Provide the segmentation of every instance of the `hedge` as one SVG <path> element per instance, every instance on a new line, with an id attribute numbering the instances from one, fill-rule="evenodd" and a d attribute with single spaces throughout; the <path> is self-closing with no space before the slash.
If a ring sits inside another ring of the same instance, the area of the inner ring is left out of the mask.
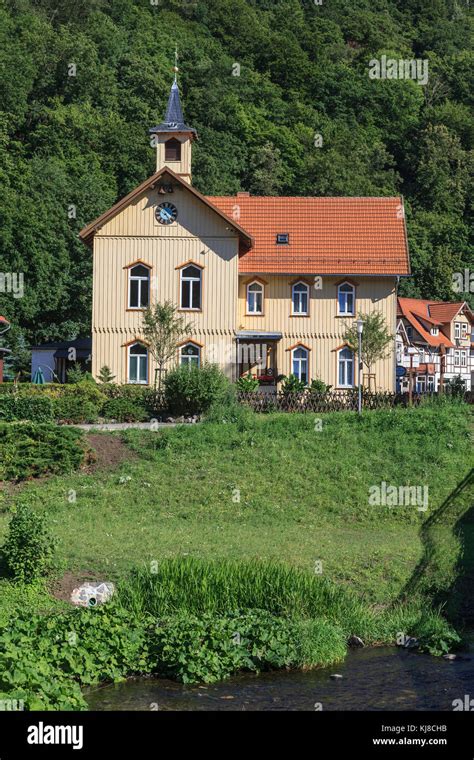
<path id="1" fill-rule="evenodd" d="M 0 480 L 20 480 L 48 473 L 64 473 L 73 471 L 81 465 L 85 456 L 85 449 L 82 432 L 76 428 L 59 427 L 53 424 L 19 423 L 0 423 Z"/>

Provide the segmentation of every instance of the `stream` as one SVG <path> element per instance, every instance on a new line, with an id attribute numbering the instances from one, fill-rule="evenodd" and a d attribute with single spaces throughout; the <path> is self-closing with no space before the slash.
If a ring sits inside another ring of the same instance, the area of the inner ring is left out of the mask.
<path id="1" fill-rule="evenodd" d="M 187 686 L 163 679 L 147 678 L 131 679 L 123 683 L 91 688 L 85 694 L 90 710 L 127 710 L 138 711 L 161 710 L 196 711 L 218 710 L 305 711 L 318 709 L 327 710 L 427 710 L 453 711 L 453 700 L 474 699 L 474 654 L 464 654 L 461 659 L 450 661 L 396 648 L 364 648 L 350 650 L 344 662 L 338 665 L 309 672 L 275 672 L 259 674 L 242 674 L 216 684 Z M 335 674 L 343 675 L 341 679 L 330 678 Z"/>

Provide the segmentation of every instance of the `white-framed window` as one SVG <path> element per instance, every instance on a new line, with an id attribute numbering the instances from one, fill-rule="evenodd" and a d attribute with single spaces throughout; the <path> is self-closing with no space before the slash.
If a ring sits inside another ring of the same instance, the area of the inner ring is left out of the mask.
<path id="1" fill-rule="evenodd" d="M 459 350 L 455 350 L 454 353 L 454 366 L 460 366 L 460 352 Z"/>
<path id="2" fill-rule="evenodd" d="M 461 367 L 466 367 L 467 365 L 467 352 L 463 350 L 463 351 L 460 352 L 460 361 Z"/>
<path id="3" fill-rule="evenodd" d="M 455 339 L 459 339 L 461 336 L 461 323 L 457 322 L 455 322 L 454 327 L 454 335 Z"/>
<path id="4" fill-rule="evenodd" d="M 306 384 L 308 383 L 308 350 L 300 345 L 292 350 L 292 374 L 296 376 L 298 379 Z"/>
<path id="5" fill-rule="evenodd" d="M 435 377 L 432 375 L 428 375 L 427 382 L 427 388 L 428 392 L 434 392 L 435 390 Z"/>
<path id="6" fill-rule="evenodd" d="M 264 288 L 261 283 L 255 281 L 247 285 L 247 314 L 263 314 L 263 300 Z"/>
<path id="7" fill-rule="evenodd" d="M 467 337 L 468 331 L 468 324 L 466 323 L 462 323 L 461 326 L 461 336 L 463 339 Z"/>
<path id="8" fill-rule="evenodd" d="M 150 287 L 150 270 L 146 265 L 138 264 L 129 268 L 128 295 L 128 309 L 140 309 L 145 308 L 149 305 Z"/>
<path id="9" fill-rule="evenodd" d="M 202 272 L 200 268 L 194 265 L 189 265 L 181 269 L 181 297 L 180 308 L 187 310 L 201 310 Z"/>
<path id="10" fill-rule="evenodd" d="M 355 315 L 355 287 L 349 283 L 345 282 L 338 286 L 338 315 L 351 316 Z"/>
<path id="11" fill-rule="evenodd" d="M 405 328 L 407 338 L 411 339 L 413 335 L 413 329 L 411 325 L 406 325 Z"/>
<path id="12" fill-rule="evenodd" d="M 338 352 L 338 385 L 343 388 L 345 387 L 349 388 L 354 386 L 354 353 L 349 348 L 345 347 Z"/>
<path id="13" fill-rule="evenodd" d="M 296 316 L 304 316 L 308 315 L 309 297 L 309 286 L 303 282 L 298 282 L 292 285 L 292 314 Z"/>
<path id="14" fill-rule="evenodd" d="M 128 347 L 128 382 L 134 384 L 148 384 L 148 350 L 143 344 L 136 342 Z"/>
<path id="15" fill-rule="evenodd" d="M 416 384 L 416 391 L 419 393 L 424 393 L 426 390 L 426 376 L 422 375 L 417 377 Z"/>
<path id="16" fill-rule="evenodd" d="M 439 328 L 437 327 L 432 327 L 430 331 L 432 336 L 437 336 L 439 333 Z"/>
<path id="17" fill-rule="evenodd" d="M 200 347 L 192 342 L 189 342 L 180 347 L 180 364 L 185 365 L 189 367 L 194 366 L 200 366 L 201 356 L 201 351 Z"/>

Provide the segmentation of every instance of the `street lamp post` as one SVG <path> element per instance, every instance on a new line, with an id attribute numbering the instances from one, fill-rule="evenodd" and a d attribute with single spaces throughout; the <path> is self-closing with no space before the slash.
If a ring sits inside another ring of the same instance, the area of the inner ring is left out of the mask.
<path id="1" fill-rule="evenodd" d="M 361 357 L 362 353 L 362 342 L 363 324 L 363 320 L 359 318 L 357 321 L 358 347 L 358 414 L 360 415 L 362 411 L 362 392 L 361 379 L 362 361 Z"/>
<path id="2" fill-rule="evenodd" d="M 414 370 L 413 363 L 413 359 L 415 354 L 417 354 L 417 349 L 411 345 L 408 349 L 408 353 L 410 357 L 409 380 L 409 405 L 411 408 L 413 401 L 413 368 Z"/>

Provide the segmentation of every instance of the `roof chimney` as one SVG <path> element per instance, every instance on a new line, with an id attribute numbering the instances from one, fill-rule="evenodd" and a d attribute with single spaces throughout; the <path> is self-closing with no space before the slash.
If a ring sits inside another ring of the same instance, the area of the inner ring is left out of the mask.
<path id="1" fill-rule="evenodd" d="M 250 192 L 246 191 L 241 191 L 237 192 L 237 197 L 250 197 Z"/>

